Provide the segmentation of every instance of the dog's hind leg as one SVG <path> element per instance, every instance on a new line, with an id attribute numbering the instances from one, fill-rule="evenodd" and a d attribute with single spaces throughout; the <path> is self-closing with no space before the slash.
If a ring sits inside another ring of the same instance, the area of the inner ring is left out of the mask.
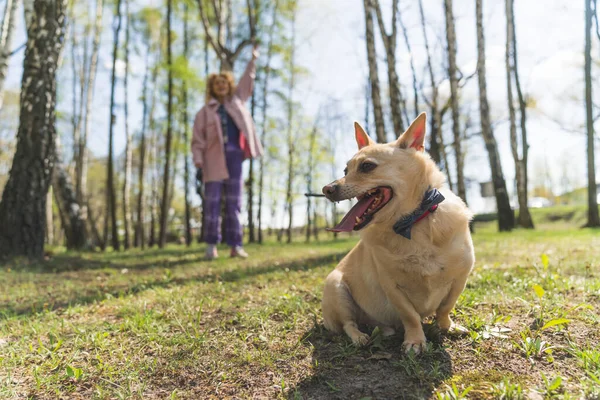
<path id="1" fill-rule="evenodd" d="M 325 281 L 322 303 L 322 308 L 325 328 L 333 332 L 340 333 L 344 331 L 356 345 L 365 345 L 369 340 L 369 336 L 358 329 L 357 321 L 358 315 L 358 308 L 351 295 L 347 286 L 342 279 L 342 273 L 338 270 L 334 270 L 328 276 Z"/>

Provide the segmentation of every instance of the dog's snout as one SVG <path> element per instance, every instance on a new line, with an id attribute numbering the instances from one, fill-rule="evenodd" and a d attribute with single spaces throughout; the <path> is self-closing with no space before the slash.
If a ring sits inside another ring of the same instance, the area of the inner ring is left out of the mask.
<path id="1" fill-rule="evenodd" d="M 331 183 L 323 187 L 322 191 L 325 196 L 330 199 L 339 191 L 339 185 L 335 183 Z"/>

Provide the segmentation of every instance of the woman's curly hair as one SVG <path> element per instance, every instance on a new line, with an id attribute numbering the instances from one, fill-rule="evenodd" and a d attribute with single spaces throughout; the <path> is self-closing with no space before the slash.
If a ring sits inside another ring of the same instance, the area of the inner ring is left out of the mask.
<path id="1" fill-rule="evenodd" d="M 217 98 L 213 91 L 213 85 L 215 81 L 218 77 L 223 77 L 228 81 L 229 85 L 229 90 L 228 97 L 234 94 L 236 88 L 234 78 L 231 72 L 226 71 L 217 74 L 215 73 L 209 75 L 206 86 L 206 93 L 205 100 L 207 104 L 212 98 Z"/>

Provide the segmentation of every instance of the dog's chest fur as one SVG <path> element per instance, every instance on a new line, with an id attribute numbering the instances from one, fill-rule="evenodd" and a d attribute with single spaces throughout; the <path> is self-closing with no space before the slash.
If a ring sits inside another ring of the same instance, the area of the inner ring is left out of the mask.
<path id="1" fill-rule="evenodd" d="M 354 288 L 350 284 L 350 289 L 354 298 L 361 309 L 375 322 L 395 326 L 401 323 L 397 310 L 390 302 L 380 285 L 382 279 L 393 280 L 397 291 L 401 291 L 412 304 L 415 310 L 423 317 L 431 316 L 440 305 L 446 297 L 457 274 L 462 274 L 464 271 L 457 271 L 455 265 L 450 265 L 448 257 L 442 257 L 434 249 L 426 248 L 421 248 L 414 252 L 408 250 L 389 252 L 380 248 L 373 248 L 361 242 L 355 254 L 349 255 L 355 260 L 348 260 L 351 264 L 363 266 L 354 272 L 362 275 L 361 283 L 365 286 Z"/>

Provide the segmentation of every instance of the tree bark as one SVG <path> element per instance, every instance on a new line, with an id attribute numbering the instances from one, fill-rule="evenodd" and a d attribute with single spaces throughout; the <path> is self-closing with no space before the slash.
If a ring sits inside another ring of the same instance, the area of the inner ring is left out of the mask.
<path id="1" fill-rule="evenodd" d="M 528 205 L 528 155 L 529 145 L 527 139 L 526 116 L 526 101 L 522 92 L 520 82 L 518 70 L 518 57 L 516 37 L 516 32 L 514 20 L 514 0 L 510 0 L 511 4 L 510 8 L 511 16 L 512 42 L 513 72 L 518 99 L 519 103 L 520 113 L 521 143 L 522 149 L 521 161 L 522 165 L 522 196 L 524 197 L 523 204 Z M 529 228 L 533 228 L 534 226 L 528 207 L 519 212 L 520 225 Z"/>
<path id="2" fill-rule="evenodd" d="M 445 10 L 446 33 L 448 49 L 448 72 L 450 81 L 451 97 L 451 106 L 453 125 L 454 150 L 456 162 L 456 185 L 459 197 L 466 203 L 466 188 L 465 184 L 463 162 L 464 158 L 461 143 L 460 117 L 458 85 L 456 58 L 457 47 L 456 42 L 455 26 L 453 12 L 453 4 L 452 0 L 444 0 Z"/>
<path id="3" fill-rule="evenodd" d="M 28 39 L 25 52 L 20 103 L 20 122 L 17 134 L 17 146 L 10 173 L 0 204 L 0 253 L 2 257 L 21 256 L 32 258 L 43 258 L 45 234 L 46 199 L 55 162 L 56 72 L 65 37 L 65 14 L 67 6 L 67 0 L 44 1 L 37 0 L 27 29 Z"/>
<path id="4" fill-rule="evenodd" d="M 365 15 L 366 37 L 367 56 L 368 60 L 370 85 L 371 85 L 371 93 L 373 104 L 374 116 L 377 142 L 386 143 L 385 128 L 379 82 L 379 78 L 377 66 L 377 60 L 375 44 L 375 38 L 373 20 L 371 5 L 371 0 L 363 0 Z"/>
<path id="5" fill-rule="evenodd" d="M 66 247 L 70 250 L 83 250 L 88 247 L 88 233 L 86 227 L 86 221 L 82 218 L 81 207 L 77 200 L 75 191 L 70 176 L 63 166 L 60 148 L 57 142 L 55 165 L 52 177 L 52 185 L 55 199 L 62 217 L 63 225 L 63 229 L 66 239 Z"/>
<path id="6" fill-rule="evenodd" d="M 268 87 L 271 74 L 271 61 L 273 54 L 273 44 L 277 15 L 279 4 L 279 0 L 275 0 L 273 7 L 272 22 L 269 31 L 267 50 L 267 54 L 262 90 L 262 101 L 261 114 L 262 118 L 261 131 L 261 135 L 260 142 L 266 147 L 266 133 L 267 119 L 268 97 Z M 261 245 L 263 241 L 262 215 L 264 188 L 264 168 L 265 156 L 260 158 L 259 165 L 259 193 L 257 218 L 258 220 L 258 241 Z"/>
<path id="7" fill-rule="evenodd" d="M 167 51 L 168 79 L 168 93 L 167 116 L 167 129 L 165 151 L 165 161 L 163 177 L 163 187 L 160 214 L 159 238 L 158 243 L 160 248 L 164 247 L 166 243 L 166 239 L 168 218 L 168 214 L 170 206 L 169 186 L 170 184 L 172 140 L 173 96 L 173 83 L 172 60 L 172 40 L 171 27 L 172 5 L 172 0 L 167 0 L 167 43 L 166 47 Z"/>
<path id="8" fill-rule="evenodd" d="M 46 197 L 46 244 L 50 245 L 54 245 L 54 225 L 53 204 L 52 187 L 50 187 Z"/>
<path id="9" fill-rule="evenodd" d="M 293 13 L 291 23 L 292 29 L 290 46 L 291 50 L 290 63 L 289 61 L 290 80 L 288 90 L 287 116 L 288 168 L 288 174 L 286 198 L 286 202 L 289 222 L 287 230 L 287 243 L 291 243 L 292 239 L 293 213 L 293 190 L 294 168 L 294 153 L 293 120 L 294 114 L 293 95 L 293 91 L 295 83 L 295 50 L 296 29 L 295 25 L 296 21 L 296 10 L 292 10 Z"/>
<path id="10" fill-rule="evenodd" d="M 483 7 L 482 0 L 476 0 L 476 19 L 478 56 L 477 69 L 479 89 L 480 117 L 482 135 L 484 139 L 485 145 L 488 155 L 498 215 L 498 225 L 499 231 L 511 231 L 514 227 L 514 213 L 510 205 L 506 184 L 503 173 L 496 141 L 492 128 L 487 94 L 486 73 L 485 46 L 485 42 L 483 22 Z"/>
<path id="11" fill-rule="evenodd" d="M 588 219 L 586 225 L 588 227 L 600 227 L 600 218 L 598 210 L 597 197 L 597 187 L 595 173 L 594 129 L 593 124 L 593 108 L 592 85 L 591 68 L 592 64 L 591 53 L 591 37 L 592 19 L 591 0 L 585 0 L 585 30 L 585 47 L 584 51 L 585 61 L 585 100 L 586 114 L 587 136 L 587 153 L 588 185 L 587 197 L 588 205 Z M 594 6 L 594 12 L 599 12 Z M 595 0 L 593 5 L 597 4 Z"/>
<path id="12" fill-rule="evenodd" d="M 4 16 L 0 30 L 0 109 L 2 109 L 4 93 L 4 84 L 6 79 L 8 68 L 8 64 L 12 50 L 11 51 L 12 38 L 15 26 L 15 15 L 19 4 L 19 0 L 6 0 Z"/>
<path id="13" fill-rule="evenodd" d="M 435 80 L 430 51 L 428 37 L 426 30 L 426 26 L 425 17 L 422 4 L 422 0 L 419 0 L 419 9 L 420 13 L 422 30 L 425 42 L 425 46 L 427 55 L 427 61 L 428 69 L 432 91 L 432 99 L 430 105 L 431 112 L 430 125 L 430 143 L 428 151 L 434 161 L 439 165 L 441 164 L 440 143 L 439 139 L 441 136 L 441 121 L 438 103 L 438 86 Z"/>
<path id="14" fill-rule="evenodd" d="M 129 249 L 131 245 L 130 234 L 130 228 L 132 225 L 131 202 L 131 184 L 133 151 L 131 134 L 129 130 L 129 110 L 128 87 L 129 65 L 129 53 L 130 27 L 131 19 L 129 9 L 129 0 L 125 0 L 125 18 L 126 22 L 125 39 L 125 61 L 124 90 L 124 108 L 125 130 L 125 136 L 126 140 L 125 147 L 125 166 L 123 188 L 123 199 L 122 203 L 124 227 L 124 248 Z"/>
<path id="15" fill-rule="evenodd" d="M 148 39 L 146 57 L 146 67 L 143 80 L 143 88 L 142 101 L 143 105 L 142 118 L 142 124 L 139 148 L 140 156 L 138 174 L 138 186 L 137 213 L 134 242 L 135 247 L 145 248 L 145 231 L 144 227 L 145 209 L 145 179 L 146 147 L 146 135 L 148 111 L 148 80 L 150 72 L 150 67 L 149 56 L 151 52 L 151 48 L 150 39 Z M 158 77 L 153 73 L 153 83 Z M 158 71 L 155 67 L 154 71 Z"/>
<path id="16" fill-rule="evenodd" d="M 247 203 L 248 209 L 248 243 L 256 243 L 254 216 L 254 160 L 251 158 L 249 162 L 249 170 L 247 183 L 248 197 Z M 255 110 L 256 106 L 256 96 L 254 91 L 251 98 L 251 114 L 254 121 L 256 116 Z"/>
<path id="17" fill-rule="evenodd" d="M 79 159 L 75 161 L 80 166 L 76 168 L 75 187 L 77 199 L 82 208 L 82 216 L 86 221 L 88 216 L 87 197 L 87 181 L 88 161 L 89 157 L 87 145 L 87 139 L 89 134 L 91 118 L 90 118 L 94 95 L 95 87 L 95 80 L 97 71 L 101 37 L 103 26 L 103 0 L 96 0 L 96 16 L 94 30 L 94 35 L 92 47 L 92 51 L 87 73 L 86 86 L 85 112 L 83 116 L 84 120 L 83 125 L 83 131 L 80 142 L 78 152 Z"/>
<path id="18" fill-rule="evenodd" d="M 113 150 L 114 128 L 116 117 L 114 113 L 115 97 L 116 75 L 116 64 L 118 55 L 119 35 L 121 28 L 122 19 L 121 14 L 121 0 L 116 0 L 116 10 L 115 19 L 116 25 L 114 31 L 113 54 L 111 80 L 110 118 L 109 125 L 109 142 L 107 166 L 106 211 L 104 229 L 104 244 L 108 245 L 108 235 L 109 217 L 111 228 L 111 241 L 114 251 L 120 250 L 120 243 L 118 235 L 117 218 L 116 194 L 114 180 L 114 163 Z"/>
<path id="19" fill-rule="evenodd" d="M 392 118 L 394 129 L 394 139 L 404 132 L 404 124 L 402 118 L 402 113 L 405 102 L 401 93 L 399 78 L 396 71 L 397 26 L 398 4 L 399 0 L 392 0 L 392 20 L 391 33 L 387 34 L 384 23 L 380 5 L 378 0 L 370 0 L 371 6 L 375 11 L 382 39 L 386 52 L 386 58 L 388 78 L 388 83 L 390 94 L 390 102 Z M 380 141 L 378 136 L 378 141 L 383 142 L 387 141 L 384 135 L 384 141 Z M 371 58 L 368 53 L 369 63 L 371 63 Z M 376 67 L 376 59 L 375 61 L 375 69 Z"/>
<path id="20" fill-rule="evenodd" d="M 404 39 L 405 43 L 408 53 L 409 57 L 409 61 L 412 75 L 413 97 L 414 105 L 414 113 L 416 119 L 420 113 L 419 108 L 417 81 L 416 71 L 414 63 L 414 59 L 412 49 L 410 43 L 407 29 L 402 19 L 402 15 L 398 11 L 399 22 L 402 29 Z M 410 120 L 408 123 L 410 124 Z"/>
<path id="21" fill-rule="evenodd" d="M 184 185 L 185 207 L 185 241 L 188 248 L 192 244 L 191 223 L 191 210 L 189 198 L 190 167 L 189 162 L 189 134 L 187 84 L 185 78 L 182 83 L 182 100 L 183 104 L 182 108 L 184 145 L 185 146 L 184 157 Z M 189 46 L 189 30 L 188 32 L 189 11 L 188 4 L 184 2 L 184 58 L 188 60 Z"/>
<path id="22" fill-rule="evenodd" d="M 516 82 L 517 78 L 514 62 L 515 60 L 514 54 L 516 50 L 515 46 L 516 42 L 513 37 L 515 33 L 514 25 L 513 0 L 505 0 L 507 25 L 506 28 L 506 34 L 507 38 L 506 47 L 505 61 L 507 73 L 507 90 L 509 113 L 510 128 L 511 150 L 515 164 L 515 170 L 517 186 L 517 194 L 519 206 L 519 212 L 517 221 L 519 226 L 530 229 L 534 228 L 533 222 L 528 208 L 527 199 L 527 176 L 525 155 L 527 151 L 526 132 L 522 130 L 522 148 L 523 156 L 519 156 L 519 141 L 517 136 L 516 117 L 513 94 L 512 81 L 514 75 Z M 525 120 L 522 108 L 521 113 L 521 128 L 524 129 Z"/>
<path id="23" fill-rule="evenodd" d="M 306 177 L 307 185 L 307 193 L 312 193 L 312 180 L 315 167 L 315 160 L 317 128 L 318 116 L 317 112 L 317 117 L 310 135 L 309 142 L 308 169 Z M 310 242 L 311 230 L 311 211 L 312 203 L 311 198 L 309 195 L 307 198 L 307 205 L 306 216 L 307 220 L 306 231 L 306 242 Z M 316 215 L 312 222 L 316 226 Z"/>
<path id="24" fill-rule="evenodd" d="M 150 144 L 150 151 L 148 163 L 151 175 L 150 211 L 151 220 L 150 221 L 149 246 L 152 247 L 157 243 L 156 229 L 156 225 L 158 221 L 158 211 L 157 207 L 158 203 L 158 174 L 157 167 L 158 163 L 157 158 L 157 149 L 158 135 L 156 129 L 155 111 L 156 107 L 158 86 L 154 77 L 158 77 L 158 71 L 160 63 L 160 54 L 159 54 L 153 73 L 153 80 L 154 84 L 151 105 L 149 113 L 149 128 L 151 133 Z"/>

